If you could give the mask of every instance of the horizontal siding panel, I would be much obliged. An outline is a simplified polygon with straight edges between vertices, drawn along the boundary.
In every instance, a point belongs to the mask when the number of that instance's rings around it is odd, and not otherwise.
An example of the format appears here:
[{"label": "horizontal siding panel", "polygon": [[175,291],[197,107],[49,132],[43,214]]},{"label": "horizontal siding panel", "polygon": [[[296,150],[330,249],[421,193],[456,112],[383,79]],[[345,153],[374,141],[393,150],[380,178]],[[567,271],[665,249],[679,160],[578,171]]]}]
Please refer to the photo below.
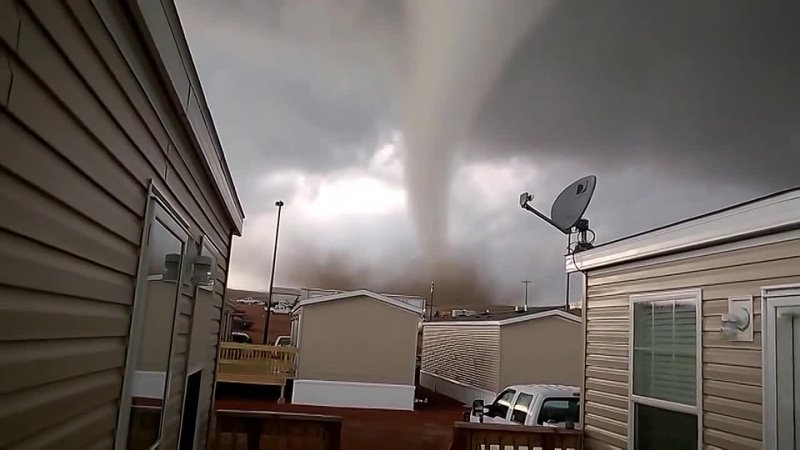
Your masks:
[{"label": "horizontal siding panel", "polygon": [[118,88],[125,94],[156,141],[159,148],[166,149],[168,145],[168,137],[166,131],[148,99],[128,65],[89,0],[67,0],[67,4],[106,66],[113,75],[117,83]]},{"label": "horizontal siding panel", "polygon": [[595,391],[590,389],[586,389],[585,396],[588,404],[591,403],[610,406],[627,411],[629,403],[627,395],[622,395],[610,394],[605,392]]},{"label": "horizontal siding panel", "polygon": [[[22,122],[62,155],[69,160],[85,174],[100,185],[131,211],[143,211],[145,200],[140,193],[147,183],[144,173],[139,173],[135,179],[122,164],[128,161],[121,162],[107,150],[111,147],[118,147],[126,151],[121,154],[137,153],[124,136],[113,136],[97,137],[85,127],[88,120],[100,121],[92,131],[109,129],[114,124],[105,124],[101,119],[103,112],[99,111],[89,117],[83,114],[76,117],[71,115],[77,111],[67,109],[44,86],[38,82],[30,72],[19,64],[13,64],[15,77],[8,109]],[[87,110],[90,105],[102,109],[82,86],[71,84],[60,89],[71,89],[87,94],[74,102],[83,102]],[[54,73],[47,76],[57,78],[62,74],[65,82],[72,79],[57,68],[48,68]],[[27,52],[37,52],[36,47]],[[105,115],[105,121],[112,120]]]},{"label": "horizontal siding panel", "polygon": [[[601,441],[594,439],[586,437],[584,440],[584,448],[587,450],[624,450],[623,447],[617,446]],[[627,449],[627,444],[624,448]]]},{"label": "horizontal siding panel", "polygon": [[762,419],[762,408],[760,404],[751,403],[730,399],[716,397],[708,395],[704,395],[703,408],[705,412],[711,412],[755,422],[761,423]]},{"label": "horizontal siding panel", "polygon": [[0,285],[0,341],[21,340],[39,340],[60,338],[103,337],[127,337],[130,323],[130,310],[128,306],[48,293],[32,291]]},{"label": "horizontal siding panel", "polygon": [[587,319],[586,326],[587,331],[591,332],[595,331],[602,332],[623,332],[627,333],[630,325],[630,322],[628,318],[622,319]]},{"label": "horizontal siding panel", "polygon": [[[27,1],[34,14],[43,23],[47,33],[52,37],[53,43],[59,47],[97,97],[99,102],[120,126],[119,128],[140,151],[141,155],[135,154],[126,156],[125,165],[147,177],[150,172],[163,173],[165,166],[165,148],[161,148],[158,142],[147,128],[86,36],[64,3],[60,2],[56,4],[44,6],[41,2]],[[114,129],[113,124],[109,128]]]},{"label": "horizontal siding panel", "polygon": [[705,428],[703,434],[703,438],[705,443],[716,446],[723,449],[730,450],[762,450],[762,444],[760,440],[751,439],[710,428]]},{"label": "horizontal siding panel", "polygon": [[592,414],[587,412],[585,416],[585,424],[591,426],[595,426],[623,436],[627,436],[627,423]]},{"label": "horizontal siding panel", "polygon": [[[593,309],[615,308],[619,311],[627,310],[629,306],[629,296],[619,296],[611,298],[596,298],[589,296],[587,303],[588,314],[591,314]],[[627,313],[625,313],[626,317]]]},{"label": "horizontal siding panel", "polygon": [[626,357],[629,353],[629,348],[625,345],[619,345],[591,344],[587,344],[586,351],[590,354],[596,355],[615,356],[621,356]]},{"label": "horizontal siding panel", "polygon": [[585,437],[599,441],[618,447],[623,447],[627,448],[627,439],[626,435],[622,435],[591,425],[586,425],[584,428]]},{"label": "horizontal siding panel", "polygon": [[14,214],[0,214],[0,227],[80,257],[135,277],[138,260],[138,247],[108,231],[65,205],[6,172],[0,170],[0,183],[3,187],[0,191],[0,211],[13,211]]},{"label": "horizontal siding panel", "polygon": [[797,276],[797,268],[800,264],[800,257],[785,259],[729,268],[714,269],[701,272],[665,276],[654,280],[646,280],[618,283],[608,285],[589,287],[588,292],[589,297],[597,297],[667,290],[685,289],[732,283],[743,280],[766,280],[783,277]]},{"label": "horizontal siding panel", "polygon": [[628,387],[626,383],[597,379],[589,378],[585,381],[586,385],[586,389],[590,389],[596,391],[614,394],[621,396],[628,396]]},{"label": "horizontal siding panel", "polygon": [[760,369],[744,367],[740,367],[714,364],[704,364],[703,370],[704,378],[710,380],[725,381],[739,383],[756,386],[761,386],[762,377],[762,373]]},{"label": "horizontal siding panel", "polygon": [[625,306],[603,307],[597,308],[599,307],[592,308],[587,311],[586,316],[589,319],[615,319],[624,318],[629,316],[629,306]]},{"label": "horizontal siding panel", "polygon": [[106,441],[116,425],[117,408],[115,403],[110,403],[79,416],[72,417],[58,425],[49,429],[47,433],[38,433],[30,439],[11,445],[8,449],[18,450],[39,449],[82,449],[93,446],[99,441]]},{"label": "horizontal siding panel", "polygon": [[617,344],[621,344],[627,347],[629,340],[628,332],[588,332],[586,335],[586,343]]},{"label": "horizontal siding panel", "polygon": [[754,299],[760,297],[761,293],[761,289],[765,286],[769,286],[791,284],[796,284],[800,283],[800,274],[788,276],[779,276],[734,282],[728,284],[703,287],[703,296],[707,298],[724,299],[733,296],[752,295]]},{"label": "horizontal siding panel", "polygon": [[[102,190],[85,176],[8,116],[0,113],[0,133],[3,137],[5,151],[0,152],[0,165],[62,202],[99,224],[132,243],[138,246],[142,230],[142,220],[140,216],[132,212],[108,193]],[[68,146],[77,149],[84,154],[92,154],[83,142]],[[15,76],[15,87],[25,82],[23,76]],[[143,187],[141,191],[143,201],[145,197]],[[50,126],[64,126],[57,123]]]},{"label": "horizontal siding panel", "polygon": [[18,14],[15,2],[11,1],[0,1],[0,38],[8,43],[11,48],[15,48],[19,25],[19,21]]},{"label": "horizontal siding panel", "polygon": [[736,399],[751,403],[762,404],[762,389],[758,386],[752,386],[722,381],[708,380],[704,380],[703,389],[704,394],[712,396]]},{"label": "horizontal siding panel", "polygon": [[0,371],[4,376],[4,381],[0,387],[1,394],[94,372],[98,372],[123,367],[126,347],[124,338],[86,338],[65,340],[5,342],[0,343]]},{"label": "horizontal siding panel", "polygon": [[761,352],[756,350],[734,349],[707,348],[703,350],[703,363],[709,363],[724,364],[728,365],[761,368]]},{"label": "horizontal siding panel", "polygon": [[627,425],[628,418],[628,414],[626,409],[617,408],[612,406],[592,402],[585,405],[585,412],[610,419]]},{"label": "horizontal siding panel", "polygon": [[440,325],[438,326],[426,326],[423,330],[422,359],[422,369],[426,372],[479,388],[494,391],[499,390],[500,342],[499,326],[464,326]]},{"label": "horizontal siding panel", "polygon": [[[13,77],[10,67],[10,62],[9,60],[10,56],[4,47],[0,44],[0,105],[4,106],[7,104],[8,94]],[[2,14],[2,10],[0,10],[0,14]],[[0,27],[3,27],[2,23]]]},{"label": "horizontal siding panel", "polygon": [[704,426],[729,433],[734,435],[741,436],[756,440],[761,440],[762,434],[762,426],[760,423],[736,418],[709,412],[704,413]]},{"label": "horizontal siding panel", "polygon": [[15,286],[44,291],[125,304],[131,304],[133,296],[133,278],[113,271],[12,234],[0,230],[0,257],[4,262],[4,270],[0,271],[0,284]]},{"label": "horizontal siding panel", "polygon": [[607,271],[599,271],[589,278],[588,282],[589,286],[596,286],[608,284],[641,280],[648,280],[648,282],[656,282],[661,277],[717,270],[724,270],[747,265],[756,265],[763,262],[794,258],[800,253],[800,240],[758,246],[744,250],[734,250],[711,255],[697,256],[677,261],[670,261],[645,267],[630,267],[626,265]]},{"label": "horizontal siding panel", "polygon": [[730,341],[718,330],[716,331],[707,331],[702,333],[702,343],[704,348],[720,348],[747,349],[760,351],[762,347],[762,334],[759,332],[753,332],[753,342],[742,342]]},{"label": "horizontal siding panel", "polygon": [[[77,377],[62,381],[20,391],[0,397],[0,427],[3,431],[0,435],[0,448],[57,425],[65,417],[75,417],[90,412],[99,406],[105,405],[115,401],[121,390],[122,379],[120,370],[111,370]],[[58,415],[51,413],[58,410]]]},{"label": "horizontal siding panel", "polygon": [[586,366],[597,366],[628,371],[628,361],[627,357],[596,355],[587,354],[586,359]]},{"label": "horizontal siding panel", "polygon": [[[716,315],[728,313],[728,300],[727,298],[715,300],[708,300],[709,297],[704,293],[703,297],[704,297],[702,305],[703,315]],[[753,315],[761,315],[761,301],[760,297],[753,297]]]},{"label": "horizontal siding panel", "polygon": [[587,378],[593,378],[618,382],[627,383],[628,377],[628,372],[623,370],[605,368],[594,366],[587,366],[585,369],[585,374]]}]

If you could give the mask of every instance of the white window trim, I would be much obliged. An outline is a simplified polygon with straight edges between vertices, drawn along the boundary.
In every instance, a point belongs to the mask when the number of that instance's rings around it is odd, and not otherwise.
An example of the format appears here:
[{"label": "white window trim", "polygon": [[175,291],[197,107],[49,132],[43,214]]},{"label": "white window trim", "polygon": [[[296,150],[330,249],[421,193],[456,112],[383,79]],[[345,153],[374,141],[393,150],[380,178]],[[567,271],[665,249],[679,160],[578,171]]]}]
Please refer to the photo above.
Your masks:
[{"label": "white window trim", "polygon": [[777,448],[777,415],[776,406],[777,402],[776,389],[776,349],[773,343],[774,339],[776,322],[776,307],[800,305],[800,284],[792,284],[767,287],[762,288],[761,296],[762,300],[762,318],[764,322],[762,326],[762,368],[762,381],[763,445],[765,450],[773,450]]},{"label": "white window trim", "polygon": [[[640,404],[676,412],[696,415],[697,420],[698,450],[703,448],[703,402],[702,387],[703,383],[702,368],[702,291],[698,289],[663,292],[656,292],[632,295],[629,303],[629,342],[628,375],[628,450],[635,450],[635,405]],[[696,405],[692,406],[648,397],[640,396],[633,393],[634,377],[634,304],[659,301],[682,300],[695,300],[696,316]]]}]

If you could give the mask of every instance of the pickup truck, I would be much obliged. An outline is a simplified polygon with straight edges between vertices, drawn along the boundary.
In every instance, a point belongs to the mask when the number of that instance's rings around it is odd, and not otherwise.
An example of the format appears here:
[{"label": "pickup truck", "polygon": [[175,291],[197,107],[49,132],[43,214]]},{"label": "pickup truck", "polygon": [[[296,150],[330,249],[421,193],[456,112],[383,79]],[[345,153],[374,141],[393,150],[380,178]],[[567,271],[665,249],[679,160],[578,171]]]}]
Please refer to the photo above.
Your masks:
[{"label": "pickup truck", "polygon": [[580,388],[572,386],[538,384],[509,386],[500,393],[490,405],[484,406],[483,400],[474,400],[472,408],[470,422],[504,423],[508,424],[548,426],[573,428],[578,424],[580,415]]}]

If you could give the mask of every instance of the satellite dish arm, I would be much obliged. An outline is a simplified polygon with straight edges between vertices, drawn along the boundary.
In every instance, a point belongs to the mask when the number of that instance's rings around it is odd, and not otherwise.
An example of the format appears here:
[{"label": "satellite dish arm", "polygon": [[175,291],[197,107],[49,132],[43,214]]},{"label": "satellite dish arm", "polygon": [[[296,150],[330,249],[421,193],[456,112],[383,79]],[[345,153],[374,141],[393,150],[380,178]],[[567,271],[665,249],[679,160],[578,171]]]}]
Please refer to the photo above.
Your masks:
[{"label": "satellite dish arm", "polygon": [[541,219],[553,226],[557,230],[565,234],[569,234],[569,230],[565,230],[557,225],[548,217],[538,211],[532,206],[526,203],[521,205],[523,210],[529,211],[537,215]]}]

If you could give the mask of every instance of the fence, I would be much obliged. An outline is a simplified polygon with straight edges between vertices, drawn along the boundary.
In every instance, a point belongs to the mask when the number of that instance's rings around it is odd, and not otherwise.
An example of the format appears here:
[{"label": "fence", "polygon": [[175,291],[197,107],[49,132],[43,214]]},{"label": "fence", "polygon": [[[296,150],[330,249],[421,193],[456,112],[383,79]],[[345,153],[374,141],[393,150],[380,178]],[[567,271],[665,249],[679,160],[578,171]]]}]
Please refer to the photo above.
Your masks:
[{"label": "fence", "polygon": [[456,422],[454,425],[452,450],[582,450],[582,431],[550,427],[534,427],[528,426],[478,423]]},{"label": "fence", "polygon": [[216,414],[216,428],[214,440],[210,448],[217,450],[248,450],[271,449],[294,450],[341,450],[342,417],[323,415],[252,411],[218,410]]}]

